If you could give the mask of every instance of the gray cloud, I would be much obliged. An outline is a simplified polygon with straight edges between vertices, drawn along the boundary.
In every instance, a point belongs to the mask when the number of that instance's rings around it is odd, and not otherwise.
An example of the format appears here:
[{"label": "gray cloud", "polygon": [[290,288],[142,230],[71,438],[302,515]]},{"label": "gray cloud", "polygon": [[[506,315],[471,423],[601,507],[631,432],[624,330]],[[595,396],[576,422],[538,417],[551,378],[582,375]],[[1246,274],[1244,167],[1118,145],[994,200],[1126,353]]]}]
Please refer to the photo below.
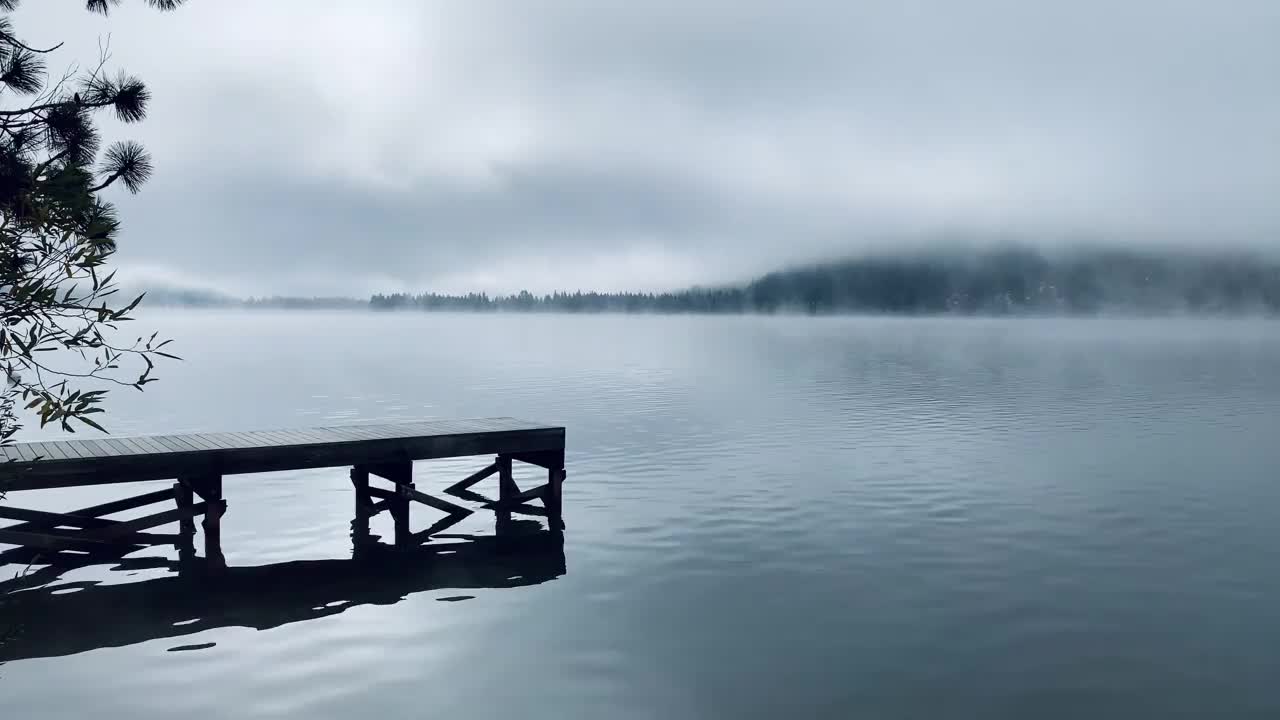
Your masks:
[{"label": "gray cloud", "polygon": [[16,19],[34,41],[70,39],[68,57],[92,58],[99,35],[111,32],[115,63],[143,75],[157,95],[149,121],[127,131],[153,149],[160,173],[141,196],[120,200],[127,225],[121,261],[138,274],[254,292],[363,292],[375,289],[657,288],[733,279],[781,264],[950,232],[1023,236],[1046,242],[1062,237],[1276,247],[1280,220],[1280,97],[1274,92],[1280,5],[1269,0],[1217,3],[1168,0],[1046,2],[917,0],[870,3],[812,0],[783,3],[580,0],[303,2],[299,0],[193,0],[176,14],[160,15],[131,2],[107,20],[88,15],[75,3],[29,2]]}]

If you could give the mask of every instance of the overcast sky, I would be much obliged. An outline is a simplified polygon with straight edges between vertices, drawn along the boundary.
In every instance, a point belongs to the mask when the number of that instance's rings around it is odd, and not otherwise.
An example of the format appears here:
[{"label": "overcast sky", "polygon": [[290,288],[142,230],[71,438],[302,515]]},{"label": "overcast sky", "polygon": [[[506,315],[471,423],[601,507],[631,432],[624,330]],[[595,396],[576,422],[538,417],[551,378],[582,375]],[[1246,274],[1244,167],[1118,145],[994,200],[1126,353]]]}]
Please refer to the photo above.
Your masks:
[{"label": "overcast sky", "polygon": [[374,290],[657,289],[743,278],[778,265],[949,236],[1025,238],[1280,246],[1280,3],[1275,0],[795,0],[767,3],[744,0],[193,0],[175,13],[158,13],[133,0],[107,18],[85,13],[82,0],[27,0],[14,21],[30,43],[69,42],[53,66],[94,59],[99,38],[110,33],[114,64],[142,76],[155,92],[150,117],[143,125],[107,128],[111,137],[139,139],[151,149],[159,171],[140,196],[119,198],[125,224],[120,262],[130,276],[247,293],[366,293]]}]

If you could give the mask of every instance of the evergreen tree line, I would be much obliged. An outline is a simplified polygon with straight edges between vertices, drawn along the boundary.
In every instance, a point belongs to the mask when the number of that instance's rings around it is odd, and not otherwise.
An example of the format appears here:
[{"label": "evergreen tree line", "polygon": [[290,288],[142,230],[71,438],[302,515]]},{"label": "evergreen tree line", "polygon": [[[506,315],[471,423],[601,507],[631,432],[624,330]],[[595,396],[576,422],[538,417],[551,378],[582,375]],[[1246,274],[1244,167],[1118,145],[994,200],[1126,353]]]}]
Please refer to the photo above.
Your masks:
[{"label": "evergreen tree line", "polygon": [[1093,314],[1105,312],[1156,313],[1280,313],[1280,262],[1244,253],[1197,253],[1169,251],[1079,251],[1054,254],[1023,248],[967,252],[940,251],[866,257],[771,273],[743,286],[651,293],[560,292],[538,296],[525,291],[515,295],[374,294],[368,303],[372,309],[389,310],[713,313],[770,313],[774,312],[936,314]]}]

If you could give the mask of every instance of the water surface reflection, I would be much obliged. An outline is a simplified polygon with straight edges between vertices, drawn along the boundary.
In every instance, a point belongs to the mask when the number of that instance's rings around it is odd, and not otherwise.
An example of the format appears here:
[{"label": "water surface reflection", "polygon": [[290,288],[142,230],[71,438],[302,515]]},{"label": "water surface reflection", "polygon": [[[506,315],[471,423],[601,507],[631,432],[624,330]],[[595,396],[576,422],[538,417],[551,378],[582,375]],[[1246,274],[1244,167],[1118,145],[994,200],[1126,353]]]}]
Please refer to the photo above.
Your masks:
[{"label": "water surface reflection", "polygon": [[[243,627],[264,630],[334,615],[361,605],[393,605],[416,593],[441,590],[465,590],[530,586],[558,578],[567,572],[561,534],[545,531],[534,521],[515,521],[495,536],[452,535],[417,549],[394,549],[376,540],[356,548],[351,559],[297,561],[257,566],[233,567],[215,578],[190,570],[138,582],[107,584],[90,581],[55,583],[58,570],[44,569],[9,584],[11,592],[4,598],[11,637],[0,646],[0,661],[65,656],[102,648],[121,647],[161,638],[175,638],[224,627]],[[124,571],[160,568],[180,569],[176,562],[161,558],[125,559],[113,569]],[[463,600],[472,597],[461,592],[440,600]],[[170,650],[200,649],[207,646],[176,646]]]}]

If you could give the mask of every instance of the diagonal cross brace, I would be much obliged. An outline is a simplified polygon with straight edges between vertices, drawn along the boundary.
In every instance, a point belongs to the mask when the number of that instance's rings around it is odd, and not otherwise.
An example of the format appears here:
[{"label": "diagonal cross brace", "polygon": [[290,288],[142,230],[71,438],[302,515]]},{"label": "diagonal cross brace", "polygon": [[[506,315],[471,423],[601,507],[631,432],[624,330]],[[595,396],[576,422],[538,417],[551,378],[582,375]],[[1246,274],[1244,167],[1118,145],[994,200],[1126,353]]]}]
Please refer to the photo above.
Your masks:
[{"label": "diagonal cross brace", "polygon": [[451,515],[466,516],[472,514],[472,510],[421,492],[412,487],[396,483],[396,491],[398,495],[424,504]]}]

